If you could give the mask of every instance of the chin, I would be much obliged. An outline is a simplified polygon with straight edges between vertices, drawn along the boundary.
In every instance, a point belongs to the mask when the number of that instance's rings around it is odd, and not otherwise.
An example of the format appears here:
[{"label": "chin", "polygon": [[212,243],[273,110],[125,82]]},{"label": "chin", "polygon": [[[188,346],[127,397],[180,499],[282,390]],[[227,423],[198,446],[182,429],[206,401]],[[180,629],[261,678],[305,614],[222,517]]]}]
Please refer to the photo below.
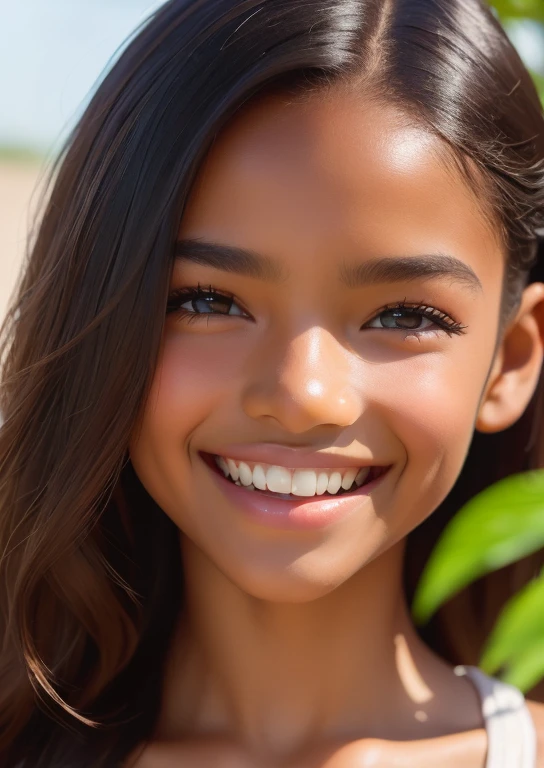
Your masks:
[{"label": "chin", "polygon": [[[324,597],[353,579],[356,574],[361,574],[388,549],[395,543],[383,521],[371,526],[361,524],[356,518],[353,525],[310,536],[304,533],[286,535],[282,530],[276,532],[252,530],[250,535],[242,535],[232,527],[220,530],[218,525],[187,526],[182,539],[182,556],[187,574],[208,589],[216,589],[222,580],[226,580],[225,588],[229,591],[229,584],[254,599],[277,603],[305,603]],[[208,532],[212,527],[217,534],[211,539]]]},{"label": "chin", "polygon": [[343,582],[324,581],[312,579],[303,575],[294,575],[283,573],[275,576],[271,574],[267,576],[262,574],[258,578],[244,579],[236,579],[235,585],[249,596],[262,601],[281,604],[289,603],[296,604],[308,603],[323,597],[338,588]]},{"label": "chin", "polygon": [[215,565],[232,585],[244,593],[258,600],[277,603],[302,603],[314,601],[327,595],[347,582],[365,563],[360,561],[348,563],[345,558],[334,563],[334,559],[317,550],[292,559],[282,558],[277,552],[269,558],[262,557],[245,559],[239,556],[226,563],[224,557],[221,562],[215,561]]}]

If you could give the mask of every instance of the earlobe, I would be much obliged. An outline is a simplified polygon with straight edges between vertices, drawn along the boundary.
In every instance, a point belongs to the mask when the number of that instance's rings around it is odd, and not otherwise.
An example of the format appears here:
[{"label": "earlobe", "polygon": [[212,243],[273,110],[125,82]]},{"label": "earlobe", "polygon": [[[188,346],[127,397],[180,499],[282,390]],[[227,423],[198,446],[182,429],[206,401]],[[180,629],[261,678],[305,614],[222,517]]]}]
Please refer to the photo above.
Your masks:
[{"label": "earlobe", "polygon": [[544,283],[532,283],[524,291],[517,315],[504,332],[503,339],[498,350],[480,408],[476,424],[477,431],[487,433],[499,432],[513,425],[522,415],[530,401],[538,384],[543,359],[544,339]]}]

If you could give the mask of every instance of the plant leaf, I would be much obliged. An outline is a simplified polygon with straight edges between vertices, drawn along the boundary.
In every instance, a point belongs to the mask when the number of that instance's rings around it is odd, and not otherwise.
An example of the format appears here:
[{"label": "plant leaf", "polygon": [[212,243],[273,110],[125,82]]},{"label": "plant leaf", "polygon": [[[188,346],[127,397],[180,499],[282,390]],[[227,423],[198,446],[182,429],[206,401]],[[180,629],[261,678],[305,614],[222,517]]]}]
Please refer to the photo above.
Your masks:
[{"label": "plant leaf", "polygon": [[544,676],[544,645],[541,641],[515,658],[502,676],[504,681],[516,686],[524,693],[534,687]]},{"label": "plant leaf", "polygon": [[501,19],[516,18],[527,18],[539,21],[544,21],[544,9],[541,0],[492,0],[491,4],[497,11]]},{"label": "plant leaf", "polygon": [[[480,666],[485,672],[492,674],[504,666],[510,667],[517,658],[522,659],[525,653],[531,653],[536,646],[544,648],[544,612],[541,608],[544,604],[544,571],[539,577],[533,580],[509,600],[503,609],[492,631],[480,660]],[[544,663],[544,653],[542,659]]]},{"label": "plant leaf", "polygon": [[412,607],[412,613],[416,623],[421,624],[428,620],[441,604],[479,577],[529,555],[544,546],[544,470],[534,470],[505,478],[487,488],[468,502],[455,516],[446,528],[430,556],[417,587]]}]

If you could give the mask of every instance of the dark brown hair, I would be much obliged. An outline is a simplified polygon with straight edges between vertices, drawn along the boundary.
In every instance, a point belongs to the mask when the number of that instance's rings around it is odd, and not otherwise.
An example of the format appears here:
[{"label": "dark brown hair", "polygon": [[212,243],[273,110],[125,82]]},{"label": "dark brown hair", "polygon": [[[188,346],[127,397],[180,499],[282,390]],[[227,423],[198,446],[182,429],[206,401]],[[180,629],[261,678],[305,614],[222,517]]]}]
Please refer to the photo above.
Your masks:
[{"label": "dark brown hair", "polygon": [[[143,490],[127,458],[127,445],[152,378],[161,336],[174,245],[185,203],[197,170],[215,135],[241,104],[270,85],[303,92],[348,82],[402,108],[439,137],[479,192],[502,240],[508,265],[503,315],[515,308],[525,281],[539,277],[536,229],[544,225],[544,121],[537,93],[522,63],[487,6],[475,0],[170,0],[139,30],[101,84],[54,169],[48,199],[22,275],[20,289],[3,328],[0,451],[0,724],[0,764],[6,768],[92,768],[116,766],[151,733],[160,701],[163,660],[183,596],[180,556],[174,525]],[[521,469],[543,466],[541,385],[524,417],[507,432],[493,436],[476,435],[460,479],[442,507],[409,538],[405,575],[408,594],[438,533],[460,504],[484,486]],[[452,661],[474,662],[485,630],[503,600],[542,563],[541,555],[487,579],[445,608],[426,631],[429,642]]]}]

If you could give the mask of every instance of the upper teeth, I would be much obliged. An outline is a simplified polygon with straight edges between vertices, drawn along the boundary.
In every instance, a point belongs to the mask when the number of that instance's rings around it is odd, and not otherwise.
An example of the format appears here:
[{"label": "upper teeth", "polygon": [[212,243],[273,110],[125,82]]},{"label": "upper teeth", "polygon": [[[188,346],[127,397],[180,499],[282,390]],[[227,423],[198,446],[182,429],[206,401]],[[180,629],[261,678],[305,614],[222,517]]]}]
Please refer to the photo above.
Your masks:
[{"label": "upper teeth", "polygon": [[253,486],[258,489],[301,496],[308,496],[321,495],[325,493],[335,494],[341,489],[348,490],[355,482],[358,487],[364,483],[371,467],[339,469],[289,469],[281,466],[264,464],[256,464],[215,456],[215,461],[225,475],[245,486]]}]

